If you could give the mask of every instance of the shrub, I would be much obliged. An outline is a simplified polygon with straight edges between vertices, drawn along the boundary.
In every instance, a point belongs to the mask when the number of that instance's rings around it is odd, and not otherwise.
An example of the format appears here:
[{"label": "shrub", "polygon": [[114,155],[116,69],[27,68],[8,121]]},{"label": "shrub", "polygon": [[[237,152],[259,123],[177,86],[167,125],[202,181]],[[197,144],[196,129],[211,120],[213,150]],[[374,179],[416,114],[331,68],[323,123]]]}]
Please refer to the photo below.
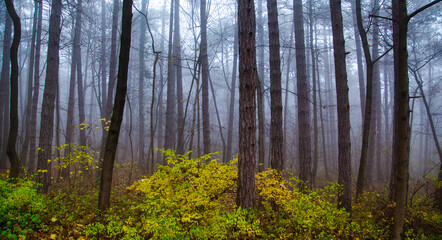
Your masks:
[{"label": "shrub", "polygon": [[2,229],[0,233],[0,238],[3,239],[5,238],[10,239],[22,238],[34,231],[46,228],[46,224],[48,221],[48,216],[46,206],[49,206],[51,203],[45,196],[37,193],[37,183],[27,180],[20,180],[14,184],[0,179],[0,229]]},{"label": "shrub", "polygon": [[140,212],[142,224],[143,235],[158,239],[217,239],[253,237],[260,234],[258,222],[246,220],[254,217],[247,218],[245,211],[235,208],[233,202],[236,187],[237,171],[235,160],[227,164],[218,163],[216,159],[211,158],[218,153],[208,154],[198,158],[189,158],[189,153],[181,156],[170,150],[166,151],[159,150],[165,154],[168,166],[158,166],[158,171],[148,178],[135,183],[130,189],[135,189],[142,192],[145,196],[145,202],[135,209]]}]

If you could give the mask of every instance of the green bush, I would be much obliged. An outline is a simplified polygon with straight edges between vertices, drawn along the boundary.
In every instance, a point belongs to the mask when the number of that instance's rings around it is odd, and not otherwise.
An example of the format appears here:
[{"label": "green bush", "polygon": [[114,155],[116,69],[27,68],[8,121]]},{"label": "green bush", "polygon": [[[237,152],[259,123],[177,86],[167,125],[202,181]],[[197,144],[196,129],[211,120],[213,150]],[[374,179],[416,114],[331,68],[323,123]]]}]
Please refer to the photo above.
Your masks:
[{"label": "green bush", "polygon": [[27,180],[19,180],[19,182],[14,184],[0,179],[0,229],[2,229],[0,233],[0,238],[14,239],[23,238],[30,233],[47,227],[48,217],[46,207],[51,205],[51,202],[43,195],[37,193],[37,185],[35,182]]}]

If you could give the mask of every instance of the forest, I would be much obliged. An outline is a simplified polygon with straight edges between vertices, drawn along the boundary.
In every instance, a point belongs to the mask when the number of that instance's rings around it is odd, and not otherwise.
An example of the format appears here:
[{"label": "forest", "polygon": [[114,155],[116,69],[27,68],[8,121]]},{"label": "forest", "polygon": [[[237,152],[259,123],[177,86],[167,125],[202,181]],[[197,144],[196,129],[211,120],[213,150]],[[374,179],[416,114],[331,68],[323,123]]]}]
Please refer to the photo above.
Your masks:
[{"label": "forest", "polygon": [[439,140],[442,130],[442,0],[92,0],[1,0],[0,8],[0,239],[442,239],[442,152]]}]

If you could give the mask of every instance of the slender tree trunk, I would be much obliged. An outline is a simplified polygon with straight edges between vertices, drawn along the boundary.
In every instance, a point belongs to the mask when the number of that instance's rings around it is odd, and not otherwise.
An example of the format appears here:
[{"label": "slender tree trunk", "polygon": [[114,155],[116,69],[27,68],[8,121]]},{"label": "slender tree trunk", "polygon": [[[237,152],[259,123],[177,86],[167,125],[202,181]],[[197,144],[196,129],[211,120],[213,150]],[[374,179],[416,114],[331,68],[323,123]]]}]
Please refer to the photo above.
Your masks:
[{"label": "slender tree trunk", "polygon": [[264,89],[265,76],[264,71],[264,23],[262,15],[263,10],[262,7],[262,0],[258,0],[258,7],[257,11],[258,13],[257,32],[258,44],[257,48],[258,54],[258,64],[257,85],[257,89],[258,119],[258,129],[259,133],[258,138],[258,167],[259,171],[263,171],[265,168],[265,122]]},{"label": "slender tree trunk", "polygon": [[317,92],[316,69],[316,62],[315,53],[314,40],[315,36],[314,35],[313,3],[311,0],[309,3],[309,13],[310,47],[310,53],[312,65],[312,70],[313,92],[313,135],[314,140],[313,151],[313,158],[312,179],[313,186],[317,183],[315,182],[318,166],[318,158],[319,154],[318,149],[319,151],[318,142],[318,128],[317,105]]},{"label": "slender tree trunk", "polygon": [[45,84],[42,107],[39,146],[37,168],[40,172],[37,180],[42,184],[41,190],[44,192],[48,192],[50,184],[50,167],[47,161],[52,158],[52,143],[53,139],[54,117],[55,100],[59,79],[59,59],[60,23],[62,4],[61,0],[53,0],[52,3],[51,13],[49,25],[49,38],[47,58],[47,66]]},{"label": "slender tree trunk", "polygon": [[303,21],[302,2],[301,0],[293,0],[294,11],[295,33],[296,65],[297,67],[297,80],[298,102],[298,127],[299,149],[300,175],[299,173],[300,180],[304,181],[303,188],[311,189],[311,163],[312,159],[311,152],[311,139],[310,110],[309,87],[306,70],[306,64],[305,49]]},{"label": "slender tree trunk", "polygon": [[175,72],[174,59],[172,58],[173,48],[173,21],[174,5],[175,1],[171,1],[170,11],[169,32],[169,37],[168,60],[167,83],[167,91],[166,114],[166,119],[164,141],[164,148],[169,149],[174,148],[176,139],[176,91]]},{"label": "slender tree trunk", "polygon": [[239,91],[240,95],[239,104],[239,139],[238,174],[237,195],[236,200],[237,206],[248,210],[253,209],[255,194],[255,178],[254,174],[255,164],[255,148],[256,142],[255,138],[256,124],[255,120],[256,118],[256,57],[255,32],[255,12],[253,0],[238,0],[238,29],[239,51]]},{"label": "slender tree trunk", "polygon": [[115,98],[112,117],[106,144],[101,176],[99,196],[99,201],[98,205],[100,210],[104,211],[108,209],[110,205],[110,199],[112,180],[112,176],[114,163],[118,142],[124,111],[124,107],[126,99],[128,72],[131,40],[132,0],[123,0],[122,29],[119,61],[116,93]]},{"label": "slender tree trunk", "polygon": [[270,131],[271,139],[271,168],[281,171],[283,170],[283,143],[284,145],[282,126],[282,101],[281,80],[280,57],[279,30],[278,17],[277,0],[267,0],[268,18],[270,54],[270,78],[271,110],[271,127]]},{"label": "slender tree trunk", "polygon": [[354,34],[356,49],[357,69],[358,69],[359,91],[360,100],[361,106],[361,112],[362,120],[364,120],[365,110],[365,100],[366,96],[364,76],[364,70],[363,68],[362,57],[361,40],[359,32],[357,18],[356,5],[354,0],[350,0],[352,11],[352,15]]},{"label": "slender tree trunk", "polygon": [[7,158],[6,151],[8,134],[9,124],[9,111],[10,95],[9,97],[10,89],[10,50],[11,42],[12,22],[11,18],[9,14],[5,14],[5,25],[3,47],[3,51],[2,66],[0,82],[0,113],[1,121],[0,125],[1,129],[0,144],[0,169],[6,169],[7,165]]},{"label": "slender tree trunk", "polygon": [[12,0],[5,0],[6,5],[8,12],[12,19],[14,27],[14,35],[12,44],[10,50],[11,69],[10,84],[10,121],[8,141],[6,151],[8,157],[11,165],[11,170],[8,178],[18,178],[20,171],[20,160],[18,156],[16,151],[16,147],[18,128],[18,83],[19,69],[17,55],[21,37],[21,26],[20,19],[15,10],[14,5]]},{"label": "slender tree trunk", "polygon": [[287,155],[288,148],[287,143],[288,136],[287,133],[288,132],[287,127],[288,102],[289,90],[288,92],[289,87],[290,77],[291,66],[292,52],[293,39],[294,35],[293,36],[294,30],[294,23],[293,21],[291,28],[289,45],[289,49],[287,59],[286,84],[285,82],[285,92],[283,119],[283,138],[285,142],[284,143],[284,154],[283,159],[285,160],[284,163],[284,167],[285,169],[289,168],[289,163]]},{"label": "slender tree trunk", "polygon": [[[105,111],[106,105],[107,99],[106,101],[107,93],[107,74],[106,41],[106,26],[107,28],[106,21],[106,2],[107,1],[103,0],[101,2],[101,45],[100,43],[101,49],[101,61],[100,65],[101,75],[101,99],[99,99],[99,104],[101,105],[100,109],[102,110],[102,114],[101,114],[103,118],[106,118]],[[108,94],[111,95],[113,94]]]},{"label": "slender tree trunk", "polygon": [[180,0],[175,0],[175,7],[174,18],[175,16],[174,25],[173,56],[176,74],[176,94],[177,116],[177,146],[176,144],[177,153],[184,154],[184,137],[185,123],[183,107],[184,100],[183,93],[182,73],[181,48],[180,25],[180,15],[179,17],[180,9]]},{"label": "slender tree trunk", "polygon": [[317,82],[318,88],[318,92],[320,111],[321,127],[322,145],[322,152],[324,164],[324,168],[326,176],[326,180],[330,180],[328,164],[327,155],[326,143],[325,132],[325,128],[323,112],[323,104],[321,90],[321,85],[319,75],[319,69],[317,70],[318,74],[318,79],[317,77],[318,84]]},{"label": "slender tree trunk", "polygon": [[202,69],[202,104],[203,126],[203,134],[204,152],[205,154],[210,153],[211,142],[210,135],[210,126],[209,103],[209,98],[208,96],[209,92],[208,88],[209,74],[209,70],[207,50],[207,28],[206,5],[206,0],[201,0],[200,12],[201,18],[201,41],[200,54]]},{"label": "slender tree trunk", "polygon": [[[146,22],[142,20],[140,23],[139,54],[139,68],[138,91],[138,112],[139,116],[138,123],[138,149],[137,153],[138,163],[141,165],[147,164],[145,166],[145,170],[149,169],[149,164],[145,163],[144,156],[145,155],[144,150],[145,145],[144,142],[145,117],[145,112],[144,85],[146,68],[145,65],[145,54],[146,50],[145,46],[146,42]],[[141,13],[143,14],[147,14],[146,4],[147,4],[146,0],[142,0],[141,6],[142,4]],[[153,114],[152,110],[150,114]],[[153,151],[153,149],[150,150]]]},{"label": "slender tree trunk", "polygon": [[351,212],[351,153],[350,126],[350,107],[348,95],[348,88],[346,66],[345,58],[346,56],[341,7],[341,0],[330,0],[331,19],[333,34],[334,58],[335,66],[336,84],[337,102],[338,124],[338,138],[339,156],[338,161],[339,165],[338,182],[343,187],[339,190],[338,201],[338,207],[342,207],[346,209],[346,211]]},{"label": "slender tree trunk", "polygon": [[[82,0],[77,0],[77,11],[76,22],[75,35],[78,35],[77,40],[77,46],[75,54],[77,62],[76,66],[77,74],[77,86],[78,100],[79,122],[80,124],[85,123],[85,111],[84,107],[85,103],[84,94],[83,83],[82,70],[81,47],[81,40],[82,18],[83,11],[82,4]],[[86,146],[86,129],[80,127],[80,136],[79,140],[80,146]]]},{"label": "slender tree trunk", "polygon": [[227,141],[227,145],[226,152],[224,162],[227,162],[227,159],[233,158],[232,157],[233,131],[233,124],[235,105],[236,83],[237,74],[238,60],[238,25],[236,17],[235,20],[234,38],[233,47],[234,51],[233,54],[233,58],[232,75],[230,87],[230,92],[229,113],[228,126]]},{"label": "slender tree trunk", "polygon": [[37,149],[36,145],[37,137],[36,138],[37,131],[36,126],[37,128],[37,112],[38,102],[40,83],[40,57],[41,43],[42,21],[42,3],[37,1],[38,7],[37,35],[36,38],[35,60],[34,75],[34,87],[33,91],[32,102],[30,128],[30,142],[29,146],[30,152],[29,160],[30,172],[33,172],[35,168],[35,160]]},{"label": "slender tree trunk", "polygon": [[32,98],[33,80],[34,69],[35,51],[35,46],[36,32],[38,16],[38,3],[34,1],[34,12],[32,30],[30,53],[29,59],[28,76],[27,91],[26,96],[25,121],[22,122],[23,127],[25,130],[25,132],[22,149],[20,155],[20,159],[22,159],[22,163],[29,169],[28,157],[29,151],[30,133],[31,123],[30,125],[31,117]]}]

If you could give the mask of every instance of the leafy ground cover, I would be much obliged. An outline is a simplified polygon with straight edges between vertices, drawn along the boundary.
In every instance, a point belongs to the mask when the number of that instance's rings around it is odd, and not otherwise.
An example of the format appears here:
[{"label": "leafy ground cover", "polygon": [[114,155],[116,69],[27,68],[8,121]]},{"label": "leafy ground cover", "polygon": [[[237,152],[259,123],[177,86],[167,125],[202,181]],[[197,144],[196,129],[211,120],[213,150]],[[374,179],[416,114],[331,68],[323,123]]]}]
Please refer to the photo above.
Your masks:
[{"label": "leafy ground cover", "polygon": [[[336,208],[337,190],[340,186],[334,183],[328,183],[315,191],[303,192],[298,190],[299,180],[287,173],[280,173],[272,169],[256,174],[256,206],[254,211],[247,212],[235,206],[235,198],[237,171],[235,159],[227,164],[219,163],[215,153],[192,159],[189,154],[177,155],[171,151],[164,151],[168,165],[158,166],[158,170],[148,178],[143,178],[136,172],[132,174],[140,179],[128,187],[127,174],[135,168],[129,164],[117,166],[113,190],[112,207],[108,212],[99,213],[97,209],[98,189],[98,179],[93,160],[82,153],[84,149],[78,151],[87,162],[72,163],[70,169],[75,177],[57,179],[50,194],[45,195],[38,192],[38,184],[31,180],[33,176],[21,179],[16,183],[9,183],[4,175],[0,180],[0,239],[195,239],[389,239],[393,205],[387,203],[387,195],[367,192],[358,203],[353,205],[353,211],[351,215],[344,210]],[[404,239],[440,239],[442,235],[442,214],[434,209],[422,198],[417,197],[407,211]],[[84,171],[80,170],[79,163]]]}]

